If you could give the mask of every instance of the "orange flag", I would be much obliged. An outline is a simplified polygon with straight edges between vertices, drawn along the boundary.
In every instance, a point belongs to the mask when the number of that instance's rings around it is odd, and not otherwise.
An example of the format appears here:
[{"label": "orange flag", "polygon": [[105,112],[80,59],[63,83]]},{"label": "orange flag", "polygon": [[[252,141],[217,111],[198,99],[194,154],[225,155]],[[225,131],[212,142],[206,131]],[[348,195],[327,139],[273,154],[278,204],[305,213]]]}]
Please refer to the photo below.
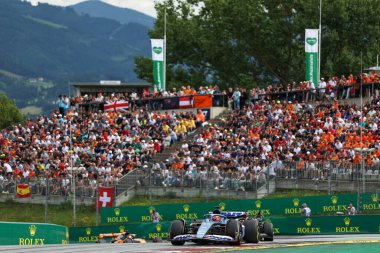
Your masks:
[{"label": "orange flag", "polygon": [[195,95],[194,98],[194,103],[196,108],[208,108],[212,107],[212,95],[206,94],[208,95]]}]

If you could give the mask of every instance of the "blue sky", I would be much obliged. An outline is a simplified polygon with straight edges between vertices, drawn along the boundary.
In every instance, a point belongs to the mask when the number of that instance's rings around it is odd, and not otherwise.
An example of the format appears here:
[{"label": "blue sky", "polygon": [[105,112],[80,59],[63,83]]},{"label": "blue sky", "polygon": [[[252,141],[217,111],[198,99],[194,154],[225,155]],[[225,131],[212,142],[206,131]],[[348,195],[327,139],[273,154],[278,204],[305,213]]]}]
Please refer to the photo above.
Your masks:
[{"label": "blue sky", "polygon": [[[139,11],[146,14],[151,16],[156,17],[156,12],[154,8],[154,3],[157,1],[161,1],[159,0],[101,0],[104,2],[120,7],[128,8]],[[65,6],[72,5],[80,2],[87,1],[85,0],[25,0],[35,5],[39,3],[47,3],[52,5]]]}]

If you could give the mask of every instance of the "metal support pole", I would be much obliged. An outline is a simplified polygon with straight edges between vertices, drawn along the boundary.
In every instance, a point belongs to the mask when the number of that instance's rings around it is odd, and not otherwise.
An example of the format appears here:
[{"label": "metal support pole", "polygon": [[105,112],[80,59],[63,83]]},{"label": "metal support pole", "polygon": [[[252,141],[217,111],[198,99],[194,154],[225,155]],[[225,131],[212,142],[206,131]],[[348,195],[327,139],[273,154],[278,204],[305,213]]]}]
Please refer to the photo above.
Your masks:
[{"label": "metal support pole", "polygon": [[96,196],[95,194],[96,200],[95,200],[96,202],[96,226],[98,226],[99,220],[99,194],[98,183],[98,179],[97,177],[96,186]]},{"label": "metal support pole", "polygon": [[318,34],[319,32],[318,47],[319,45],[318,52],[318,81],[320,81],[321,77],[321,70],[320,72],[321,66],[321,26],[322,10],[322,0],[320,0],[320,5],[319,12],[320,10],[319,17],[319,29]]},{"label": "metal support pole", "polygon": [[164,51],[163,49],[164,57],[164,75],[163,77],[164,81],[163,86],[163,90],[166,90],[166,79],[167,81],[166,72],[166,55],[167,49],[166,51],[167,44],[166,31],[167,15],[166,11],[167,7],[167,3],[165,2],[164,19]]},{"label": "metal support pole", "polygon": [[45,199],[45,223],[49,222],[48,221],[48,202],[49,186],[49,181],[47,175],[45,175],[45,196],[46,194]]}]

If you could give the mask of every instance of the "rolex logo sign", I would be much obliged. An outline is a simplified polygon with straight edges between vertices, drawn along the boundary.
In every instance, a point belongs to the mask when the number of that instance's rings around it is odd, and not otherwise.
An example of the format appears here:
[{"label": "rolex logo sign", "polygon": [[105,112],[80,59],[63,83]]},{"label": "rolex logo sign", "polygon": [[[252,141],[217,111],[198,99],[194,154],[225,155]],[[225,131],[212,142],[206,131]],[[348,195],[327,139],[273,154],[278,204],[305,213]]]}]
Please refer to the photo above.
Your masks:
[{"label": "rolex logo sign", "polygon": [[262,202],[259,200],[258,199],[255,203],[257,209],[260,209],[261,207]]},{"label": "rolex logo sign", "polygon": [[350,224],[350,219],[351,218],[348,217],[344,218],[344,224],[347,226],[351,225]]},{"label": "rolex logo sign", "polygon": [[345,226],[340,226],[336,227],[336,233],[360,233],[360,227],[358,226],[352,226],[351,222],[351,218],[347,217],[346,216],[343,220]]},{"label": "rolex logo sign", "polygon": [[220,205],[219,206],[220,210],[224,211],[225,209],[226,204],[222,202],[218,204]]},{"label": "rolex logo sign", "polygon": [[186,205],[183,205],[183,208],[184,212],[187,212],[185,213],[189,212],[190,206],[188,204],[184,204]]},{"label": "rolex logo sign", "polygon": [[29,228],[30,234],[31,236],[35,236],[37,228],[37,226],[35,225],[31,225]]},{"label": "rolex logo sign", "polygon": [[[18,240],[18,244],[21,245],[44,245],[45,243],[45,238],[38,238],[37,233],[36,235],[37,229],[37,225],[30,225],[28,229],[29,229],[29,233],[31,237],[19,237]],[[62,240],[62,243],[65,243],[66,240]],[[20,233],[23,234],[25,233]],[[21,232],[20,230],[19,232]],[[34,238],[31,238],[32,237]]]},{"label": "rolex logo sign", "polygon": [[304,227],[297,227],[297,234],[320,234],[321,232],[321,231],[320,227],[312,227],[312,219],[310,218],[306,218],[305,221],[306,226]]},{"label": "rolex logo sign", "polygon": [[115,215],[118,216],[120,215],[120,209],[119,208],[115,208],[114,211]]},{"label": "rolex logo sign", "polygon": [[294,207],[298,207],[299,203],[299,199],[298,198],[294,198],[296,199],[293,199],[293,203]]},{"label": "rolex logo sign", "polygon": [[91,235],[91,228],[86,228],[85,231],[87,236]]},{"label": "rolex logo sign", "polygon": [[333,205],[336,205],[338,201],[338,197],[336,196],[332,196],[331,199]]},{"label": "rolex logo sign", "polygon": [[378,202],[378,195],[377,194],[373,194],[372,193],[371,198],[374,203]]},{"label": "rolex logo sign", "polygon": [[126,232],[125,231],[125,227],[124,226],[120,226],[119,228],[119,232],[122,233]]},{"label": "rolex logo sign", "polygon": [[161,231],[162,227],[162,225],[158,223],[157,225],[156,223],[156,231],[159,232]]},{"label": "rolex logo sign", "polygon": [[305,220],[305,222],[306,226],[310,227],[312,224],[312,219],[308,218]]}]

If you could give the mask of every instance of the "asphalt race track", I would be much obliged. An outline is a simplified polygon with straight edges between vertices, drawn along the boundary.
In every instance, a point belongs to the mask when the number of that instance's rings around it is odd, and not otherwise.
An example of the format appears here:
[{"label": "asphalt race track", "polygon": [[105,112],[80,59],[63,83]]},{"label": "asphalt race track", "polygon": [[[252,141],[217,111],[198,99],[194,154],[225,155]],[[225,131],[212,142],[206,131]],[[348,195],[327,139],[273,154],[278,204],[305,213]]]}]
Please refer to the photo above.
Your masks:
[{"label": "asphalt race track", "polygon": [[[261,242],[258,244],[243,244],[239,246],[213,245],[200,246],[193,243],[187,243],[183,246],[174,246],[169,243],[171,242],[158,243],[136,244],[82,244],[60,245],[30,246],[0,246],[0,252],[13,253],[70,253],[88,252],[91,253],[113,253],[136,252],[143,253],[166,252],[170,253],[181,252],[229,252],[248,251],[258,252],[262,249],[268,249],[283,248],[308,246],[313,245],[340,244],[347,244],[358,243],[362,244],[369,243],[380,243],[380,235],[378,234],[370,234],[356,235],[330,235],[316,236],[281,236],[275,237],[275,241],[271,242]],[[379,252],[380,250],[380,244],[379,245]]]}]

